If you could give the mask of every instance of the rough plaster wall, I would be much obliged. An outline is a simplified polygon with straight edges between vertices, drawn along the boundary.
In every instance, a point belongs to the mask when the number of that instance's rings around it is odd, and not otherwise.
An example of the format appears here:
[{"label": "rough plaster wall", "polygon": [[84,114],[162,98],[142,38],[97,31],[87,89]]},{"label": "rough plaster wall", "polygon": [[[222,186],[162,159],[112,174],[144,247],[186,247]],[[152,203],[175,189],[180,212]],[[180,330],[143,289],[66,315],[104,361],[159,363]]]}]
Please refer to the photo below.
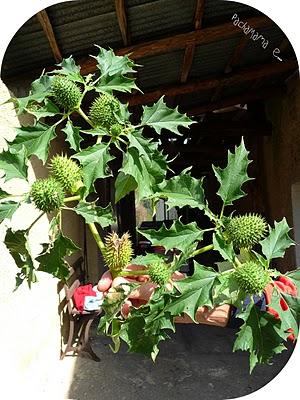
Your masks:
[{"label": "rough plaster wall", "polygon": [[[273,132],[272,136],[263,138],[261,144],[261,156],[263,160],[264,169],[261,176],[262,185],[264,188],[264,197],[269,220],[280,220],[285,216],[291,228],[294,224],[293,218],[292,197],[292,185],[300,180],[300,85],[298,77],[294,77],[288,84],[288,91],[283,97],[274,99],[267,102],[266,108],[267,114],[273,125]],[[290,248],[287,253],[285,258],[276,260],[276,266],[283,271],[289,270],[295,268],[295,248]]]},{"label": "rough plaster wall", "polygon": [[[0,332],[0,340],[2,345],[1,360],[2,367],[1,380],[1,393],[9,393],[10,398],[15,398],[13,394],[17,391],[24,393],[33,393],[46,387],[57,368],[61,347],[60,318],[58,314],[58,307],[61,297],[57,292],[57,286],[58,280],[43,272],[38,273],[38,283],[32,285],[32,290],[28,289],[26,281],[16,292],[12,292],[15,286],[15,275],[18,269],[3,242],[7,226],[11,226],[15,229],[26,229],[39,213],[30,203],[19,208],[10,221],[4,220],[0,227],[0,297],[2,326]],[[20,125],[11,103],[1,106],[0,113],[0,152],[7,147],[5,139],[12,140],[15,135],[14,127]],[[33,256],[41,251],[40,243],[46,242],[48,238],[48,231],[49,221],[45,215],[31,230],[29,238],[33,249]],[[5,182],[3,177],[0,181],[0,187],[14,195],[23,193],[28,191],[28,185],[24,180],[16,179]],[[67,233],[78,243],[80,239],[78,219],[71,220],[68,216]],[[29,182],[33,181],[35,176],[45,176],[45,169],[37,159],[29,169]],[[9,91],[0,80],[0,104],[10,97]],[[68,369],[68,377],[61,386],[66,386],[65,390],[67,391],[72,369]]]}]

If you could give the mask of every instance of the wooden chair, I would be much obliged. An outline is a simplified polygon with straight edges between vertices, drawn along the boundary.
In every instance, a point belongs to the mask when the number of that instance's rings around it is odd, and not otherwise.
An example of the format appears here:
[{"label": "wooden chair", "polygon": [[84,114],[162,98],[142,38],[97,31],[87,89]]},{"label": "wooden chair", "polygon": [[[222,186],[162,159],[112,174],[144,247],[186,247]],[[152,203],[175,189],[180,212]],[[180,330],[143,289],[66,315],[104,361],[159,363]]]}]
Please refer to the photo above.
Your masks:
[{"label": "wooden chair", "polygon": [[67,342],[65,350],[62,353],[60,359],[62,360],[68,352],[73,352],[79,355],[83,352],[88,353],[93,360],[99,362],[100,358],[95,354],[91,346],[89,338],[89,333],[91,325],[93,321],[96,317],[100,315],[101,310],[91,311],[84,311],[81,313],[75,308],[73,301],[73,296],[75,289],[79,287],[81,283],[80,283],[79,279],[76,279],[69,288],[67,284],[64,285],[64,288],[66,297],[67,307],[67,313],[69,321],[69,333]]}]

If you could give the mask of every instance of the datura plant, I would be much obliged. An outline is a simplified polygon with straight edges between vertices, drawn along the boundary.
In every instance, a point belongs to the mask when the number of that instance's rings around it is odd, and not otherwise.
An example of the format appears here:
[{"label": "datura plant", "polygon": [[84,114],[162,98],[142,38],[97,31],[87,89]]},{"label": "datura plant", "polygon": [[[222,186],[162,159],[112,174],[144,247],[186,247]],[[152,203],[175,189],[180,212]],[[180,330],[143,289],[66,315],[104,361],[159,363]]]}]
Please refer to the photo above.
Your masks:
[{"label": "datura plant", "polygon": [[[105,298],[98,331],[110,336],[114,345],[113,350],[117,351],[122,340],[127,343],[130,352],[142,353],[155,359],[159,351],[158,344],[168,338],[168,331],[175,331],[175,317],[186,314],[196,323],[197,308],[204,306],[210,308],[226,303],[235,306],[243,323],[239,329],[233,350],[250,351],[250,371],[259,363],[269,363],[274,355],[284,350],[286,341],[292,330],[295,339],[298,335],[300,297],[280,292],[274,284],[270,308],[276,311],[272,314],[257,308],[254,298],[283,274],[271,268],[273,259],[283,257],[287,248],[294,244],[289,235],[290,228],[284,218],[270,227],[263,217],[255,214],[237,215],[228,206],[245,195],[242,186],[251,179],[247,172],[250,161],[243,141],[233,152],[228,151],[228,162],[224,169],[212,166],[219,188],[216,194],[223,204],[219,214],[211,210],[205,196],[202,179],[191,177],[191,167],[172,177],[171,162],[160,148],[159,136],[166,130],[171,134],[180,135],[179,127],[188,128],[193,122],[186,115],[168,107],[162,97],[154,105],[144,106],[140,121],[134,125],[126,103],[120,101],[117,96],[137,89],[134,77],[136,65],[128,56],[116,56],[113,51],[100,48],[96,58],[98,73],[82,76],[72,57],[63,60],[54,71],[44,73],[32,83],[28,97],[12,99],[19,114],[30,113],[35,121],[32,125],[16,128],[16,137],[0,155],[0,167],[4,172],[5,181],[15,178],[27,179],[28,164],[33,155],[47,165],[48,177],[33,182],[29,192],[19,197],[11,196],[1,189],[0,219],[7,224],[5,243],[19,269],[16,279],[17,288],[24,280],[30,285],[37,280],[36,271],[44,271],[62,280],[68,278],[69,266],[65,258],[80,248],[64,235],[61,220],[61,212],[75,213],[83,218],[90,229],[106,264],[114,277],[133,275],[126,268],[129,263],[142,266],[134,275],[147,275],[156,287],[148,303],[138,307],[132,307],[126,319],[122,312],[122,306],[138,283],[123,284],[111,290]],[[99,228],[109,228],[115,221],[113,203],[100,208],[94,184],[96,180],[113,179],[115,184],[115,204],[133,190],[140,201],[149,199],[154,208],[159,199],[164,199],[168,208],[192,207],[202,211],[210,220],[211,227],[203,229],[195,222],[185,224],[178,218],[168,228],[163,224],[160,229],[143,230],[142,235],[154,245],[163,246],[165,254],[147,254],[133,258],[133,247],[128,232],[120,236],[114,231],[104,238]],[[36,220],[27,229],[14,231],[8,223],[22,203],[32,203],[40,212],[38,219],[47,212],[53,219],[50,225],[49,241],[43,244],[43,251],[34,259],[28,240],[29,232]],[[211,251],[224,261],[211,266],[204,266],[194,261],[194,274],[172,282],[172,274],[181,268],[183,264],[206,251]],[[66,154],[49,155],[53,140],[59,132],[63,132],[69,148]],[[300,290],[300,269],[285,274]],[[156,139],[149,139],[144,133],[144,127],[153,128]],[[111,162],[116,158],[120,159],[120,168],[113,171]],[[93,144],[87,147],[86,138]],[[212,244],[201,245],[204,240]]]}]

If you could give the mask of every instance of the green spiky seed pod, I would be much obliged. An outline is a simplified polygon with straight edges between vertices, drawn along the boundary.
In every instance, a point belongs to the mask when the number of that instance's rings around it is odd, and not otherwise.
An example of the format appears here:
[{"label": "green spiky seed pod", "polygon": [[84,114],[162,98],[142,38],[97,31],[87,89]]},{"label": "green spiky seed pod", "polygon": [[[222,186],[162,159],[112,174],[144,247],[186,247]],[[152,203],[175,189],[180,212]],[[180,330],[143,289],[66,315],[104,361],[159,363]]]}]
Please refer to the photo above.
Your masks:
[{"label": "green spiky seed pod", "polygon": [[121,124],[117,123],[115,124],[113,124],[110,129],[110,132],[113,137],[118,137],[122,132],[124,128]]},{"label": "green spiky seed pod", "polygon": [[90,109],[89,116],[93,124],[93,125],[97,126],[102,127],[108,130],[115,124],[118,122],[113,112],[118,112],[120,107],[119,102],[113,95],[107,94],[102,94],[94,101]]},{"label": "green spiky seed pod", "polygon": [[231,218],[226,226],[225,235],[228,239],[228,240],[232,242],[235,249],[242,249],[240,248],[250,249],[262,239],[265,235],[267,231],[267,224],[264,219],[264,218],[258,215],[249,214],[247,215],[239,216]]},{"label": "green spiky seed pod", "polygon": [[82,173],[81,169],[77,164],[77,163],[66,156],[62,155],[55,155],[51,160],[49,167],[50,167],[50,171],[55,180],[56,180],[61,184],[63,188],[66,192],[75,193],[82,184]]},{"label": "green spiky seed pod", "polygon": [[250,295],[258,294],[262,292],[271,280],[270,276],[268,271],[264,269],[261,265],[251,261],[249,261],[236,268],[236,269],[233,273],[233,275],[240,287],[246,293]]},{"label": "green spiky seed pod", "polygon": [[53,81],[51,88],[52,88],[52,94],[54,98],[55,103],[66,111],[72,111],[79,107],[81,98],[81,90],[74,82],[70,80],[65,76],[56,76]]},{"label": "green spiky seed pod", "polygon": [[151,281],[161,286],[164,286],[169,280],[171,276],[171,271],[167,264],[163,262],[155,262],[149,266],[149,270],[148,271]]},{"label": "green spiky seed pod", "polygon": [[102,253],[104,260],[106,264],[113,273],[114,276],[125,267],[130,263],[133,254],[132,243],[130,239],[130,234],[126,233],[121,236],[121,238],[114,232],[108,234],[105,240],[105,247]]},{"label": "green spiky seed pod", "polygon": [[45,212],[50,212],[60,208],[64,205],[64,194],[63,189],[60,183],[55,180],[55,179],[51,177],[44,179],[39,179],[33,183],[32,188],[31,186],[30,196],[38,209]]}]

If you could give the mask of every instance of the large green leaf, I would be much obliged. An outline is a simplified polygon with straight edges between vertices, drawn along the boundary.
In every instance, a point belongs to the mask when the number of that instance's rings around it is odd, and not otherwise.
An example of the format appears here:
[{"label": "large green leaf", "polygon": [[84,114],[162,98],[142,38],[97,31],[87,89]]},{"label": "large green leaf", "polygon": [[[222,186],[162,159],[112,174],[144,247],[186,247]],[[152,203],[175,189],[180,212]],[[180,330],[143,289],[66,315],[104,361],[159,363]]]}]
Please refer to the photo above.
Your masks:
[{"label": "large green leaf", "polygon": [[134,89],[138,90],[138,88],[135,83],[135,81],[133,78],[129,78],[122,75],[118,75],[110,76],[107,75],[100,78],[100,79],[94,87],[97,92],[104,93],[110,93],[114,91],[125,92],[129,92],[129,93]]},{"label": "large green leaf", "polygon": [[116,221],[113,216],[113,212],[112,208],[110,204],[104,208],[98,206],[93,202],[88,203],[83,201],[80,201],[77,206],[73,209],[76,213],[84,218],[87,224],[92,223],[98,223],[104,228],[110,225]]},{"label": "large green leaf", "polygon": [[180,220],[176,220],[168,230],[164,224],[159,230],[150,229],[138,231],[146,238],[151,241],[153,245],[160,245],[165,247],[166,251],[173,249],[177,249],[183,252],[190,247],[193,242],[201,240],[203,237],[203,232],[197,226],[195,222],[184,225]]},{"label": "large green leaf", "polygon": [[11,201],[8,201],[4,202],[0,202],[0,223],[6,218],[11,219],[12,216],[19,206],[19,203],[17,202]]},{"label": "large green leaf", "polygon": [[115,183],[115,202],[117,202],[124,197],[129,193],[137,188],[137,183],[133,176],[125,174],[121,171],[117,176]]},{"label": "large green leaf", "polygon": [[158,185],[157,195],[162,198],[166,198],[166,203],[169,208],[176,207],[182,207],[189,206],[195,208],[203,209],[205,205],[204,195],[204,191],[202,185],[203,179],[198,180],[192,177],[188,171],[189,170],[185,170],[179,175],[171,178],[165,181]]},{"label": "large green leaf", "polygon": [[225,206],[228,205],[232,205],[233,201],[245,196],[245,192],[241,188],[244,183],[252,179],[248,177],[247,170],[248,166],[251,162],[248,158],[249,152],[245,149],[243,139],[239,147],[235,147],[235,153],[228,152],[228,162],[227,166],[223,169],[213,166],[214,173],[220,184],[220,187],[217,193],[222,199]]},{"label": "large green leaf", "polygon": [[286,249],[295,244],[291,239],[288,234],[290,229],[285,218],[284,218],[279,222],[275,221],[273,229],[269,227],[269,235],[263,240],[260,243],[262,247],[262,252],[266,257],[268,261],[274,258],[279,258],[284,256]]},{"label": "large green leaf", "polygon": [[13,98],[12,100],[17,106],[18,115],[23,113],[30,102],[34,102],[41,103],[45,98],[51,94],[51,86],[53,77],[45,74],[42,74],[39,78],[32,82],[30,92],[28,96],[21,98]]},{"label": "large green leaf", "polygon": [[51,126],[40,123],[35,124],[37,125],[24,127],[16,128],[17,134],[16,138],[14,140],[9,146],[17,152],[18,152],[22,149],[23,145],[25,147],[27,152],[27,156],[36,155],[44,164],[48,157],[49,145],[51,141],[55,138],[55,126]]},{"label": "large green leaf", "polygon": [[[144,138],[142,136],[139,132],[134,132],[128,136],[129,142],[128,151],[124,154],[122,167],[120,170],[125,176],[130,176],[135,180],[138,191],[138,199],[147,198],[154,194],[154,189],[165,177],[167,165],[166,157],[157,149],[158,145],[157,143],[150,142]],[[128,193],[125,188],[118,194],[118,198],[121,198],[120,195],[124,195]],[[131,191],[134,186],[133,181],[128,181]]]},{"label": "large green leaf", "polygon": [[214,250],[219,252],[219,253],[223,258],[225,260],[232,262],[234,261],[235,255],[233,248],[233,244],[231,242],[229,243],[226,242],[223,237],[219,232],[215,232],[213,235],[213,242]]},{"label": "large green leaf", "polygon": [[24,147],[21,147],[19,151],[17,152],[12,149],[9,151],[5,151],[0,154],[0,169],[4,170],[5,174],[5,181],[15,178],[27,179],[27,174],[28,168],[26,164],[26,159],[25,154],[26,152]]},{"label": "large green leaf", "polygon": [[69,79],[73,81],[83,83],[85,79],[81,76],[80,71],[80,66],[76,65],[76,64],[72,56],[69,57],[65,59],[63,59],[61,63],[57,64],[56,65],[62,68],[59,69],[51,72],[52,73],[69,76],[68,77]]},{"label": "large green leaf", "polygon": [[64,258],[71,255],[76,251],[81,249],[76,245],[74,244],[72,240],[66,237],[61,233],[59,233],[56,238],[54,242],[49,244],[45,246],[46,251],[35,259],[40,263],[38,270],[46,272],[60,279],[64,279],[68,276],[69,272],[69,265]]},{"label": "large green leaf", "polygon": [[180,135],[180,132],[178,131],[178,127],[188,127],[196,121],[192,121],[186,114],[182,114],[178,111],[178,107],[174,109],[169,108],[164,102],[164,98],[162,97],[152,106],[143,106],[143,113],[141,121],[141,126],[147,125],[153,128],[159,135],[162,129],[166,129],[176,134]]},{"label": "large green leaf", "polygon": [[1,200],[5,198],[10,197],[11,195],[0,188],[0,200]]},{"label": "large green leaf", "polygon": [[48,117],[52,117],[58,114],[61,114],[59,109],[51,100],[47,99],[46,99],[43,105],[35,104],[36,103],[32,104],[29,103],[26,108],[26,111],[31,114],[35,116],[36,120],[38,121],[42,118]]},{"label": "large green leaf", "polygon": [[213,307],[213,289],[219,274],[212,269],[201,265],[195,262],[195,271],[193,276],[187,278],[176,282],[174,284],[181,294],[173,297],[171,304],[166,307],[165,311],[170,312],[174,317],[184,313],[190,316],[195,322],[196,313],[199,307],[204,306]]},{"label": "large green leaf", "polygon": [[[288,330],[288,329],[292,328],[294,334],[297,338],[299,332],[300,316],[300,297],[296,297],[289,295],[285,293],[280,293],[277,289],[273,289],[271,302],[269,306],[278,312],[281,322],[281,326],[284,332]],[[281,306],[279,302],[283,300],[288,304],[288,309],[284,311]]]},{"label": "large green leaf", "polygon": [[296,285],[298,292],[298,296],[300,296],[300,268],[295,269],[297,270],[290,271],[285,274],[288,278],[292,280],[292,282]]},{"label": "large green leaf", "polygon": [[262,312],[255,304],[251,303],[246,309],[241,311],[237,316],[245,321],[241,327],[234,344],[233,351],[241,350],[244,351],[249,351],[250,355],[250,374],[257,363],[269,363],[274,355],[282,352],[286,348],[282,343],[286,336],[281,329],[281,322],[277,320],[270,314],[266,312]]},{"label": "large green leaf", "polygon": [[91,56],[96,59],[97,63],[97,67],[98,67],[100,71],[102,76],[107,75],[111,76],[120,74],[123,75],[136,72],[134,68],[137,65],[127,56],[119,56],[115,55],[112,49],[107,50],[101,47],[96,45],[99,49],[99,54],[96,56]]},{"label": "large green leaf", "polygon": [[8,229],[5,237],[4,242],[6,246],[14,260],[18,268],[22,269],[16,276],[16,289],[26,278],[30,288],[32,282],[33,283],[36,282],[35,270],[28,243],[28,231],[16,231],[14,232],[10,229]]},{"label": "large green leaf", "polygon": [[80,144],[83,139],[80,134],[80,130],[81,128],[73,126],[72,121],[68,120],[66,125],[62,130],[66,135],[67,136],[66,140],[69,142],[70,148],[77,152],[80,151]]},{"label": "large green leaf", "polygon": [[107,163],[115,158],[109,154],[108,149],[108,145],[100,143],[83,150],[81,152],[71,156],[78,159],[83,167],[83,180],[88,192],[95,190],[94,189],[94,184],[95,180],[101,178],[105,178],[112,175],[112,174]]}]

